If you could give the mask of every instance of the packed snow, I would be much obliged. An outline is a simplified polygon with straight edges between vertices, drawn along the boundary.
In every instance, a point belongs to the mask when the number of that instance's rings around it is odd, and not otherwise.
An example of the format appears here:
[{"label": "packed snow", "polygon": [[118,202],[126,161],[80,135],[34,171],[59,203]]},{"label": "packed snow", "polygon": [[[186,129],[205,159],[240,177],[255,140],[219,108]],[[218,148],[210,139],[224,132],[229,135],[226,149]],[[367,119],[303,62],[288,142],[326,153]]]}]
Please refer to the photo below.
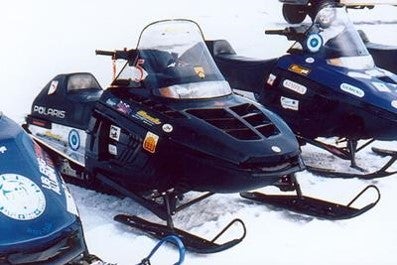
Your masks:
[{"label": "packed snow", "polygon": [[[140,32],[147,23],[166,18],[189,18],[199,23],[207,39],[228,39],[238,53],[253,57],[278,57],[291,44],[282,37],[264,35],[264,29],[278,29],[286,26],[281,14],[281,5],[277,0],[268,1],[260,0],[242,1],[210,0],[194,1],[179,0],[159,1],[152,0],[140,1],[116,0],[112,1],[37,0],[33,1],[8,1],[2,4],[0,19],[1,38],[0,47],[0,108],[4,114],[22,123],[25,115],[30,112],[31,102],[45,84],[56,74],[78,71],[91,71],[105,88],[111,80],[111,64],[109,59],[95,56],[94,49],[112,49],[135,46]],[[322,220],[247,201],[234,194],[217,194],[177,214],[174,219],[176,226],[210,239],[235,217],[243,219],[247,227],[247,235],[244,241],[233,248],[217,254],[205,255],[187,253],[185,264],[297,264],[301,265],[342,264],[376,264],[381,265],[396,264],[397,242],[396,210],[397,192],[397,175],[386,178],[369,181],[354,179],[347,180],[322,178],[303,171],[297,175],[304,194],[346,204],[364,187],[375,183],[381,191],[382,197],[378,205],[363,215],[349,220],[337,221]],[[130,199],[117,197],[70,185],[71,190],[78,205],[89,250],[105,260],[123,265],[136,264],[148,254],[157,241],[136,230],[132,230],[114,221],[112,217],[119,213],[135,214],[153,221],[160,221],[154,215]],[[363,29],[372,41],[397,46],[397,7],[381,6],[371,10],[354,10],[348,11],[357,27]],[[170,246],[160,249],[151,264],[173,264],[177,259],[177,250]],[[375,156],[368,147],[359,154],[359,164],[371,167],[383,165],[384,159]],[[377,197],[371,192],[355,204],[360,207]],[[306,156],[317,157],[315,148],[303,147]],[[397,149],[397,143],[377,142],[377,146]],[[334,167],[341,168],[344,162],[337,160],[331,162]],[[235,236],[239,236],[241,232],[237,226],[230,232]],[[268,192],[279,192],[274,189],[264,188]]]}]

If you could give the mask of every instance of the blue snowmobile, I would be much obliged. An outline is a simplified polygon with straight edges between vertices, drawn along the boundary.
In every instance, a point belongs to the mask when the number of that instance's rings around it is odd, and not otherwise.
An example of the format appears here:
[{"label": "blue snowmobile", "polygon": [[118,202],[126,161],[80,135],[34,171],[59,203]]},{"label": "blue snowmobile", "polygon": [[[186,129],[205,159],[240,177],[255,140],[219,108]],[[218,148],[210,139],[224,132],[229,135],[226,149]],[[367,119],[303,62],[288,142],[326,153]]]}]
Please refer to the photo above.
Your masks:
[{"label": "blue snowmobile", "polygon": [[[174,214],[216,193],[229,193],[244,192],[273,184],[283,190],[297,191],[297,195],[290,196],[243,193],[245,197],[262,201],[304,213],[331,219],[349,218],[362,213],[374,206],[376,202],[359,209],[303,196],[293,173],[303,169],[299,145],[293,133],[279,117],[256,102],[234,94],[215,64],[204,42],[202,31],[196,23],[186,20],[167,20],[153,23],[143,29],[136,50],[97,51],[97,54],[110,56],[114,60],[126,61],[123,67],[115,77],[110,87],[103,91],[94,77],[88,73],[75,73],[58,75],[46,85],[33,102],[31,114],[27,118],[26,130],[43,146],[57,158],[63,174],[80,180],[93,188],[104,185],[135,200],[166,222],[166,225],[146,221],[138,216],[118,215],[115,220],[144,231],[158,238],[172,234],[180,236],[188,249],[202,253],[211,253],[227,249],[241,242],[245,235],[245,226],[241,220],[235,219],[211,241],[176,228],[172,218]],[[241,237],[222,243],[215,242],[233,223],[239,223],[242,228]],[[206,192],[201,196],[183,203],[183,195],[190,191]]]},{"label": "blue snowmobile", "polygon": [[[0,225],[1,229],[0,244],[0,265],[22,265],[26,264],[49,265],[111,265],[111,263],[103,262],[97,257],[89,253],[84,239],[83,230],[76,205],[66,185],[52,161],[45,151],[17,124],[0,113]],[[184,246],[178,237],[166,237],[156,245],[148,257],[143,260],[141,264],[148,264],[152,256],[164,242],[170,242],[176,245],[179,250],[180,258],[177,264],[182,264],[184,259]]]},{"label": "blue snowmobile", "polygon": [[[225,41],[207,42],[211,47],[216,63],[233,88],[253,92],[259,102],[282,117],[292,129],[302,144],[309,143],[324,149],[341,158],[351,162],[351,167],[365,171],[357,165],[355,158],[356,153],[376,140],[397,140],[397,76],[391,72],[377,67],[373,59],[347,15],[344,8],[332,4],[322,5],[311,26],[304,25],[278,30],[267,30],[267,34],[282,35],[295,42],[285,56],[268,60],[260,60],[237,56],[230,44]],[[318,173],[338,177],[353,177],[370,178],[383,177],[396,173],[388,170],[397,159],[397,153],[389,150],[373,149],[378,154],[391,156],[389,161],[378,171],[371,173],[354,173],[342,172],[311,166],[307,168]],[[345,144],[343,147],[325,142],[320,138],[338,137]],[[358,140],[369,140],[359,147]]]},{"label": "blue snowmobile", "polygon": [[87,265],[89,260],[96,262],[88,253],[86,244],[84,240],[83,231],[76,206],[72,197],[50,158],[38,144],[32,141],[29,135],[18,125],[6,117],[0,114],[0,225],[1,229],[0,244],[0,264],[49,264],[53,265],[76,264],[85,261]]}]

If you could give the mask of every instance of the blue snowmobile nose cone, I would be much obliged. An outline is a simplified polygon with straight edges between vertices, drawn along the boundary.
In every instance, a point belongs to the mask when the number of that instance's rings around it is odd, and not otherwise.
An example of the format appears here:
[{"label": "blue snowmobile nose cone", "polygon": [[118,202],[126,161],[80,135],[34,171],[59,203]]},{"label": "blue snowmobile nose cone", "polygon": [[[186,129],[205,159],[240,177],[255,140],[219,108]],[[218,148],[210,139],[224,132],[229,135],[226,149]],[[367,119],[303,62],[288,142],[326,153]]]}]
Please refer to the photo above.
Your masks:
[{"label": "blue snowmobile nose cone", "polygon": [[66,264],[87,251],[76,207],[70,194],[49,157],[38,145],[33,143],[29,136],[16,124],[4,116],[0,118],[0,167],[0,225],[2,229],[0,239],[0,264],[23,264],[41,262],[40,264]]}]

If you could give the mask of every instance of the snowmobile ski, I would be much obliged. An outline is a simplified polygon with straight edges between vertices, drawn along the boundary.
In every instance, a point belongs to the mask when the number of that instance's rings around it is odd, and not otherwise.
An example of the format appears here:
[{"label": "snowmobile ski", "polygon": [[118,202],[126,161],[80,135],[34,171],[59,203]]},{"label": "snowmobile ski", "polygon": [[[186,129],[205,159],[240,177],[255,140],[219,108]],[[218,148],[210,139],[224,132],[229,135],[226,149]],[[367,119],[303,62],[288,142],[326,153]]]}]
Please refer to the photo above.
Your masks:
[{"label": "snowmobile ski", "polygon": [[[299,213],[325,219],[332,220],[349,219],[360,215],[371,209],[377,204],[381,197],[379,189],[375,185],[370,185],[365,188],[359,193],[346,205],[344,205],[315,198],[303,196],[299,185],[294,177],[292,177],[292,186],[295,187],[296,195],[272,195],[256,192],[246,192],[240,193],[241,197],[248,199],[286,209]],[[373,189],[377,192],[377,197],[375,201],[359,209],[352,207],[352,204],[365,193],[368,189]]]},{"label": "snowmobile ski", "polygon": [[335,178],[350,178],[371,179],[380,178],[390,176],[397,173],[397,171],[388,171],[397,159],[397,151],[388,150],[372,147],[372,151],[376,154],[384,157],[386,156],[390,156],[390,159],[379,169],[375,171],[370,173],[366,173],[366,170],[360,167],[356,164],[355,157],[356,153],[361,150],[365,147],[374,142],[374,140],[372,139],[363,144],[359,147],[357,147],[357,141],[347,140],[347,147],[341,148],[332,145],[326,144],[320,141],[307,139],[306,138],[298,137],[302,140],[308,143],[323,149],[338,157],[342,159],[351,161],[351,167],[357,169],[363,173],[349,172],[339,172],[329,168],[322,168],[306,164],[306,169],[312,173],[326,177]]},{"label": "snowmobile ski", "polygon": [[[235,219],[228,224],[218,235],[211,240],[205,239],[176,228],[172,228],[168,226],[150,222],[139,217],[133,215],[129,215],[119,214],[114,217],[114,220],[129,226],[132,227],[137,228],[159,239],[168,236],[172,235],[180,237],[183,243],[187,249],[193,252],[206,254],[219,252],[230,248],[238,244],[245,238],[246,234],[246,229],[244,223],[239,219]],[[221,244],[214,242],[221,236],[235,223],[239,223],[243,229],[243,233],[241,237]]]}]

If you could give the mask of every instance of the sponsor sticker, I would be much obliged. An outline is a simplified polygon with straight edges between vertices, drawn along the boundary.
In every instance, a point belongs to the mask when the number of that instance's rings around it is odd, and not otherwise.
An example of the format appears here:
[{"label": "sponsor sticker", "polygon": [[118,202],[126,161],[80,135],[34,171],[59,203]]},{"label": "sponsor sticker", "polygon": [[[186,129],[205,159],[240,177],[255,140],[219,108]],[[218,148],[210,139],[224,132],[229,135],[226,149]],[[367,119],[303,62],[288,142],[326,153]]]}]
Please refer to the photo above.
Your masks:
[{"label": "sponsor sticker", "polygon": [[390,93],[391,91],[388,86],[383,83],[379,82],[372,82],[372,85],[380,92],[386,92]]},{"label": "sponsor sticker", "polygon": [[73,151],[77,151],[79,149],[80,145],[80,136],[78,132],[74,129],[73,129],[69,132],[68,139],[68,143],[70,147]]},{"label": "sponsor sticker", "polygon": [[299,65],[293,64],[287,69],[290,71],[296,73],[300,75],[307,76],[311,71],[310,69]]},{"label": "sponsor sticker", "polygon": [[151,153],[155,153],[156,151],[157,144],[159,139],[159,136],[149,131],[148,131],[145,138],[143,142],[143,148],[149,152]]},{"label": "sponsor sticker", "polygon": [[116,141],[119,141],[121,133],[121,128],[117,126],[113,125],[111,125],[109,133],[109,138],[110,138]]},{"label": "sponsor sticker", "polygon": [[392,107],[396,108],[397,110],[397,100],[393,100],[391,103]]},{"label": "sponsor sticker", "polygon": [[65,183],[62,183],[62,186],[64,190],[66,201],[66,209],[68,212],[77,216],[79,216],[77,207],[73,198],[70,192]]},{"label": "sponsor sticker", "polygon": [[40,173],[42,174],[41,179],[42,183],[42,187],[46,189],[51,190],[59,195],[61,195],[61,190],[59,182],[57,173],[54,168],[54,165],[52,161],[47,154],[43,152],[42,148],[37,144],[35,144],[34,147],[37,158],[38,165]]},{"label": "sponsor sticker", "polygon": [[300,110],[299,109],[299,101],[297,100],[285,97],[281,97],[280,100],[281,105],[284,109],[288,109],[296,111]]},{"label": "sponsor sticker", "polygon": [[315,59],[313,57],[309,57],[305,59],[305,62],[311,64],[315,62]]},{"label": "sponsor sticker", "polygon": [[291,90],[297,93],[302,95],[306,94],[307,90],[307,88],[305,86],[295,82],[288,79],[285,79],[283,82],[283,86],[286,88]]},{"label": "sponsor sticker", "polygon": [[152,116],[145,111],[143,110],[139,110],[138,112],[132,115],[134,118],[138,119],[147,124],[152,126],[155,125],[159,125],[161,124],[161,120],[157,118]]},{"label": "sponsor sticker", "polygon": [[277,146],[272,146],[271,149],[276,153],[280,153],[281,152],[281,148]]},{"label": "sponsor sticker", "polygon": [[131,108],[129,104],[125,103],[122,101],[120,101],[116,106],[116,110],[119,112],[127,115],[131,113]]},{"label": "sponsor sticker", "polygon": [[341,90],[348,93],[361,98],[365,96],[365,92],[361,89],[352,85],[346,83],[342,83],[340,86]]},{"label": "sponsor sticker", "polygon": [[162,127],[163,131],[167,133],[171,133],[173,130],[173,126],[170,124],[164,124]]},{"label": "sponsor sticker", "polygon": [[54,93],[55,93],[56,89],[57,91],[58,83],[60,83],[56,80],[53,80],[50,85],[48,92],[48,95],[50,95]]},{"label": "sponsor sticker", "polygon": [[117,151],[117,147],[115,145],[109,144],[108,147],[108,152],[111,154],[116,156],[118,152]]},{"label": "sponsor sticker", "polygon": [[5,146],[1,146],[0,149],[0,153],[3,154],[7,151],[7,148]]},{"label": "sponsor sticker", "polygon": [[206,77],[205,73],[204,68],[200,66],[196,66],[195,68],[194,66],[194,70],[197,76],[198,76],[202,79],[204,79]]},{"label": "sponsor sticker", "polygon": [[270,74],[267,80],[267,84],[271,86],[273,86],[274,83],[277,77],[275,76],[277,75],[271,74]]},{"label": "sponsor sticker", "polygon": [[46,202],[44,194],[38,185],[26,177],[18,174],[0,174],[0,213],[1,213],[13,219],[20,220],[22,221],[35,219],[43,213],[46,207]]}]

